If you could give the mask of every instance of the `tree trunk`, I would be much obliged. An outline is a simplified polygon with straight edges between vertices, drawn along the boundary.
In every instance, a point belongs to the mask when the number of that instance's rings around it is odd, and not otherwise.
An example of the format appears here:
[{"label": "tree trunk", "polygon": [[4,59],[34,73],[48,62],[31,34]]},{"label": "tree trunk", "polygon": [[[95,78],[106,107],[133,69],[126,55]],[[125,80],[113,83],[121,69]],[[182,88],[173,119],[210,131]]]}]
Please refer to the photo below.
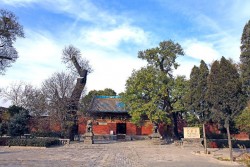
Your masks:
[{"label": "tree trunk", "polygon": [[175,138],[179,140],[180,139],[178,131],[178,124],[177,120],[178,122],[177,117],[177,112],[173,112],[172,114],[174,126],[173,131],[174,129],[174,134]]},{"label": "tree trunk", "polygon": [[70,110],[69,110],[72,115],[74,123],[71,128],[70,137],[71,140],[74,140],[74,136],[77,134],[78,134],[77,116],[77,114],[78,106],[82,92],[86,84],[87,78],[87,70],[82,70],[82,73],[79,72],[79,75],[83,78],[79,78],[78,77],[77,82],[70,98]]},{"label": "tree trunk", "polygon": [[226,120],[225,126],[226,126],[227,133],[228,139],[229,152],[230,156],[230,161],[233,161],[232,147],[231,136],[230,134],[229,121]]},{"label": "tree trunk", "polygon": [[206,136],[205,123],[203,123],[203,133],[204,147],[204,153],[207,154],[207,143]]}]

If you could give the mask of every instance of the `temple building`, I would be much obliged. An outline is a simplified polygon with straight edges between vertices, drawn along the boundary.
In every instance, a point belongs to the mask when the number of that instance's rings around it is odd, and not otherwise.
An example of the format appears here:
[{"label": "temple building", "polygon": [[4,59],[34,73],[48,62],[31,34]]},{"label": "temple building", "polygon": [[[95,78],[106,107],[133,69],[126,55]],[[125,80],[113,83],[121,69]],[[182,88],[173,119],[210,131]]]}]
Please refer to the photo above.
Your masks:
[{"label": "temple building", "polygon": [[93,131],[94,135],[112,135],[117,136],[117,138],[121,137],[126,137],[143,136],[143,135],[147,136],[151,134],[153,126],[151,125],[153,124],[146,120],[143,126],[137,126],[130,121],[130,116],[126,110],[125,109],[125,105],[121,100],[120,96],[97,96],[93,98],[91,105],[88,111],[89,116],[86,119],[86,116],[78,116],[79,120],[78,125],[78,130],[79,134],[84,134],[86,130],[86,123],[87,119],[91,119],[93,120]]}]

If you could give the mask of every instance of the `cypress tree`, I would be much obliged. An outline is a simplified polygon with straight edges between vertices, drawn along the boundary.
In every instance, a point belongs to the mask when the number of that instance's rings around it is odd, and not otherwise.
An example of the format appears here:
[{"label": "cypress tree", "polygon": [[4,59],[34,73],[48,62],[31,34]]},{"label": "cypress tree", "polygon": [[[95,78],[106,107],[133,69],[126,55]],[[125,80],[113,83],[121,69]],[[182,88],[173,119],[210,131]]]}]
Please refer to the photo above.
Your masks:
[{"label": "cypress tree", "polygon": [[240,46],[241,52],[240,58],[241,64],[241,74],[243,89],[245,94],[247,95],[249,101],[250,99],[250,19],[247,24],[245,26],[243,30],[242,36],[241,39],[241,48]]},{"label": "cypress tree", "polygon": [[244,108],[245,104],[244,97],[242,91],[239,74],[235,66],[228,60],[226,60],[223,56],[220,61],[221,62],[216,61],[212,64],[211,71],[208,77],[208,88],[206,98],[211,108],[214,120],[223,121],[225,127],[227,131],[228,138],[228,142],[230,154],[230,160],[233,161],[232,152],[232,148],[230,132],[229,124],[232,119]]},{"label": "cypress tree", "polygon": [[207,89],[207,79],[209,72],[208,68],[206,64],[203,60],[201,60],[199,68],[195,66],[193,68],[190,77],[190,95],[191,109],[194,113],[194,114],[198,116],[199,120],[203,125],[203,129],[204,147],[204,152],[207,153],[206,135],[205,130],[205,124],[208,118],[208,108],[205,96]]}]

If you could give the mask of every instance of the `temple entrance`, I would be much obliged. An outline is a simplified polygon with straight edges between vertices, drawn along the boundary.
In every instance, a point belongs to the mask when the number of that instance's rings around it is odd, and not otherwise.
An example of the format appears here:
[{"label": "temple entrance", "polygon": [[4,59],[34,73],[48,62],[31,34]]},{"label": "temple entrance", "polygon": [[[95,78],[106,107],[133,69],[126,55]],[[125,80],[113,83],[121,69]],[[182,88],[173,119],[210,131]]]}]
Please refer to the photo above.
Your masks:
[{"label": "temple entrance", "polygon": [[117,134],[126,134],[126,123],[117,123],[116,135]]},{"label": "temple entrance", "polygon": [[121,139],[125,139],[126,135],[126,123],[117,123],[116,126],[116,130],[117,140]]},{"label": "temple entrance", "polygon": [[126,123],[117,123],[117,127],[116,132],[117,136],[117,140],[122,140],[120,139],[124,140],[126,137]]}]

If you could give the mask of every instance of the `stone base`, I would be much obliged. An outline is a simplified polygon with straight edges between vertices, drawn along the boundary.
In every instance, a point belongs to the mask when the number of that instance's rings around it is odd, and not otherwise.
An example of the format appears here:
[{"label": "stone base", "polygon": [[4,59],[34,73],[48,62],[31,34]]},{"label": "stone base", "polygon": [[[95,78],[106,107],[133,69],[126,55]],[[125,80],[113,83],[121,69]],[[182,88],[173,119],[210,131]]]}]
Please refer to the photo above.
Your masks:
[{"label": "stone base", "polygon": [[154,133],[150,135],[152,143],[152,144],[156,145],[160,145],[164,143],[163,142],[161,139],[161,135],[158,133]]},{"label": "stone base", "polygon": [[203,147],[202,142],[203,139],[201,138],[182,138],[182,147],[189,147],[202,148]]},{"label": "stone base", "polygon": [[92,132],[87,132],[89,133],[85,133],[84,136],[84,144],[93,144],[93,136],[94,136]]}]

